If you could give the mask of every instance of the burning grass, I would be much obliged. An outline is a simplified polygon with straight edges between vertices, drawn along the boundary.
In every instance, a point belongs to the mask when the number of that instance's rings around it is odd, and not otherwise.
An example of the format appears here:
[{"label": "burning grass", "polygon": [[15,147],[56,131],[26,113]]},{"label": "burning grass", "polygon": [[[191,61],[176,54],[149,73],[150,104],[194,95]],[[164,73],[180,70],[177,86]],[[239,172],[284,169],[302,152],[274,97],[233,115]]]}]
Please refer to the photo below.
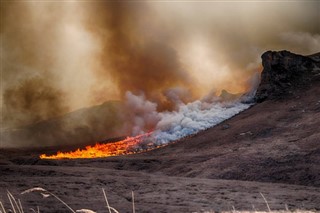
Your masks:
[{"label": "burning grass", "polygon": [[84,150],[78,149],[76,151],[66,152],[59,152],[54,155],[48,155],[44,154],[40,155],[40,159],[66,159],[89,158],[98,158],[114,156],[131,154],[138,153],[151,150],[157,148],[158,148],[150,139],[152,132],[144,134],[133,137],[128,137],[125,139],[117,142],[104,144],[98,143],[93,146],[86,146]]},{"label": "burning grass", "polygon": [[[69,152],[59,152],[54,155],[48,155],[44,154],[40,155],[40,159],[65,159],[88,158],[98,158],[139,153],[149,151],[166,145],[202,131],[214,126],[250,107],[252,104],[241,103],[242,98],[238,100],[229,102],[212,101],[212,103],[203,101],[197,101],[180,106],[178,110],[173,112],[165,112],[159,113],[155,111],[146,112],[145,116],[149,117],[155,115],[160,119],[157,124],[154,131],[132,137],[128,137],[124,140],[112,143],[98,143],[93,146],[88,146],[84,149],[79,149]],[[151,103],[144,99],[144,97],[136,96],[131,94],[132,98],[141,103],[141,105]]]}]

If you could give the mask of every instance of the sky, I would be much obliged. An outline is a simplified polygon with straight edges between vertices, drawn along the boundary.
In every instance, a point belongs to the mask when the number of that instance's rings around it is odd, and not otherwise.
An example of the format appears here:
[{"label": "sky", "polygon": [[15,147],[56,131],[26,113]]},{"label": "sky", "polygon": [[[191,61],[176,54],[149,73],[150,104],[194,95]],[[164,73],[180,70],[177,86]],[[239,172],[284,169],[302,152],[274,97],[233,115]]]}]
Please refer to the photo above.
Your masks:
[{"label": "sky", "polygon": [[320,51],[320,1],[314,1],[98,1],[1,1],[1,23],[0,27],[1,47],[1,127],[5,129],[18,127],[57,117],[82,108],[98,105],[111,100],[125,100],[127,92],[142,96],[156,104],[158,111],[174,110],[177,102],[188,103],[212,95],[219,95],[223,88],[231,93],[243,93],[250,90],[252,76],[262,71],[260,55],[267,50],[287,50],[305,55],[312,54]]}]

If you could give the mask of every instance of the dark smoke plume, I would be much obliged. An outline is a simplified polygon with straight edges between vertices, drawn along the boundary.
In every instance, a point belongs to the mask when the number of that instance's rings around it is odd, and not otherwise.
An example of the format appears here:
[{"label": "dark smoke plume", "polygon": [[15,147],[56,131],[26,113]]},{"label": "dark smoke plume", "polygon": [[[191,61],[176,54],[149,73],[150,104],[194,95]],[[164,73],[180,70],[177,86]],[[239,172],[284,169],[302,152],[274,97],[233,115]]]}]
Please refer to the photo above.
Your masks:
[{"label": "dark smoke plume", "polygon": [[[31,79],[27,79],[23,81],[18,85],[14,87],[7,88],[4,92],[3,96],[3,100],[5,104],[3,111],[3,120],[5,123],[9,123],[13,126],[21,126],[34,123],[54,117],[58,116],[63,112],[67,112],[67,106],[63,104],[64,102],[64,96],[62,92],[55,88],[51,86],[48,80],[43,79],[39,78],[33,78]],[[15,115],[14,117],[11,115]]]},{"label": "dark smoke plume", "polygon": [[[68,112],[68,104],[66,103],[64,91],[57,85],[57,79],[55,73],[48,71],[54,62],[54,43],[56,39],[54,23],[51,27],[42,24],[35,19],[36,15],[28,2],[4,2],[1,9],[2,27],[1,25],[2,53],[2,90],[1,92],[3,104],[3,123],[1,124],[3,128],[14,127],[30,124],[54,117]],[[52,20],[46,20],[51,23]]]},{"label": "dark smoke plume", "polygon": [[[189,87],[191,81],[188,74],[184,69],[182,65],[178,54],[174,47],[170,45],[170,41],[160,36],[153,36],[149,34],[148,29],[152,30],[153,26],[158,24],[156,20],[150,20],[146,24],[142,18],[152,16],[152,10],[144,3],[108,2],[97,4],[93,9],[97,15],[97,19],[93,19],[94,23],[88,23],[89,27],[96,35],[100,40],[103,46],[101,60],[103,67],[98,74],[103,78],[112,78],[121,97],[128,91],[135,93],[139,93],[143,92],[147,98],[157,102],[161,108],[168,108],[170,104],[164,95],[164,91],[169,88],[178,86]],[[146,29],[139,28],[142,24]],[[98,27],[93,24],[98,23]],[[90,27],[93,25],[97,28]]]}]

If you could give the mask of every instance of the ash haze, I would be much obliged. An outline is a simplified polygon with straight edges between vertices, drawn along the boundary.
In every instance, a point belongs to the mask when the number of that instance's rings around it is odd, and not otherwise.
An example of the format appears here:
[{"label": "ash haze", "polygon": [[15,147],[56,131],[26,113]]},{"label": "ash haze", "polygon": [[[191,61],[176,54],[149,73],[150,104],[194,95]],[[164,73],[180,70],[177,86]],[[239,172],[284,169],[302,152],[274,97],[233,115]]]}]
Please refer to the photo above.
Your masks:
[{"label": "ash haze", "polygon": [[[72,111],[104,103],[113,100],[127,101],[129,94],[135,94],[150,101],[149,105],[159,111],[178,110],[178,106],[219,94],[224,89],[232,93],[244,93],[250,90],[252,85],[252,77],[261,71],[260,56],[266,49],[279,50],[284,49],[302,54],[311,54],[320,50],[320,2],[316,1],[228,2],[190,2],[132,1],[110,2],[96,1],[84,2],[68,1],[64,2],[38,1],[1,1],[1,56],[2,68],[1,91],[2,129],[6,131],[61,116]],[[85,119],[74,135],[95,135],[106,126],[110,128],[97,138],[118,136],[131,133],[136,127],[137,117],[129,110],[137,108],[128,104],[110,107],[102,121],[97,120],[98,114]],[[56,140],[65,141],[57,136],[69,130],[60,124],[56,134],[51,131],[50,144],[54,144]],[[9,137],[8,143],[15,143],[20,137]],[[138,121],[145,126],[152,126],[149,121]],[[154,114],[155,120],[152,125],[157,126],[158,116]],[[67,126],[71,128],[75,122],[69,120]],[[39,140],[31,137],[35,144]],[[126,124],[119,127],[119,121]],[[88,140],[97,140],[89,136]]]}]

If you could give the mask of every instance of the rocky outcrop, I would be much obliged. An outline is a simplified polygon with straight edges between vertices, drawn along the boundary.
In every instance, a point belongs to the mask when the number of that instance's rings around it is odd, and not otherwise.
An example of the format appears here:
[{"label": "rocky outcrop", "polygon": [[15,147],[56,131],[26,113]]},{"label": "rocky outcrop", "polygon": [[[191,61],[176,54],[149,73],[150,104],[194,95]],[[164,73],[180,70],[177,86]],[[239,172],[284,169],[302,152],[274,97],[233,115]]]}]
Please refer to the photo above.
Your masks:
[{"label": "rocky outcrop", "polygon": [[255,101],[260,102],[269,99],[277,99],[286,97],[294,92],[296,89],[301,88],[309,84],[311,81],[316,79],[320,74],[320,53],[315,54],[310,56],[304,56],[292,53],[288,51],[267,51],[261,56],[262,60],[263,70],[261,76],[261,81],[256,93],[255,97]]}]

